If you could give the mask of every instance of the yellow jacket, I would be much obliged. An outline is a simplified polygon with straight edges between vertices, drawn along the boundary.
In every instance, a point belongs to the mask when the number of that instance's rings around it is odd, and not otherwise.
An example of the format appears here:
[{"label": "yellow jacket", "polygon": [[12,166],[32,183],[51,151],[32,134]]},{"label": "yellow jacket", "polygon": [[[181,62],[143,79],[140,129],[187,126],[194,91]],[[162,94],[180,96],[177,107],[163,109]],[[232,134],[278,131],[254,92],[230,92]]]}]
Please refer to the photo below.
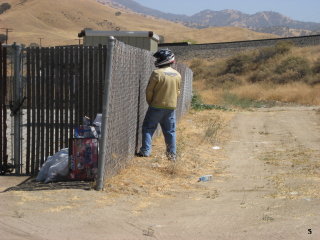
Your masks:
[{"label": "yellow jacket", "polygon": [[177,99],[180,93],[181,76],[179,72],[170,67],[166,67],[164,68],[160,68],[153,71],[150,78],[146,91],[146,99],[149,106],[158,108],[171,109],[175,109],[177,106]]}]

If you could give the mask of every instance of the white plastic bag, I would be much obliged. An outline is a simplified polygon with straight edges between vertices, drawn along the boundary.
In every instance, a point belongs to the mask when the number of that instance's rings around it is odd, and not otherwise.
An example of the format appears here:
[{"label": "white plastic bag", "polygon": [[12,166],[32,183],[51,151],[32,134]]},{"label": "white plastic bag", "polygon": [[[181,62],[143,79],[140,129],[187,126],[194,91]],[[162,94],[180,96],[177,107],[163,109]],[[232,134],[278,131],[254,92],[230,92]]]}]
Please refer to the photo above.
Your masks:
[{"label": "white plastic bag", "polygon": [[95,120],[94,120],[93,124],[95,127],[98,137],[99,138],[100,138],[101,132],[102,118],[102,114],[100,113],[99,112],[96,116]]},{"label": "white plastic bag", "polygon": [[69,170],[69,153],[68,148],[65,148],[56,153],[52,156],[48,157],[46,162],[43,165],[36,179],[36,181],[43,181],[46,183],[56,181],[64,178],[68,176]]}]

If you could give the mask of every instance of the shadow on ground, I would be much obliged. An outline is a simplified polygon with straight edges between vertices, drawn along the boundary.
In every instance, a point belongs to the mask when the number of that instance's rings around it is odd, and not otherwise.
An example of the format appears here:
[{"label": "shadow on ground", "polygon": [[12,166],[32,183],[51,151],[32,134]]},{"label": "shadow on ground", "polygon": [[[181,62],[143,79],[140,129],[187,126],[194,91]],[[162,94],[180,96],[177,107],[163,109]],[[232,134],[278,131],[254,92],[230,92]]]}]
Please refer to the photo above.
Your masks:
[{"label": "shadow on ground", "polygon": [[92,190],[94,185],[93,182],[83,181],[65,181],[48,183],[44,183],[35,181],[35,178],[28,178],[28,179],[21,183],[16,186],[10,187],[3,191],[3,192],[14,191],[29,191],[60,190],[70,189],[87,190]]}]

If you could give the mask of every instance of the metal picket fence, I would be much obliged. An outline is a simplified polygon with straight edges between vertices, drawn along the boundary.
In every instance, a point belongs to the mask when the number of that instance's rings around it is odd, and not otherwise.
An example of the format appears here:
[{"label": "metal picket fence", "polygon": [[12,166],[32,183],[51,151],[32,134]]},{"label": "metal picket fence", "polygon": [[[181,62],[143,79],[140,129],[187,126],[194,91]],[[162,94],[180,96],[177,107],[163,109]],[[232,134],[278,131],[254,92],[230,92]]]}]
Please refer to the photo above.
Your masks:
[{"label": "metal picket fence", "polygon": [[102,97],[102,92],[105,72],[106,46],[93,47],[73,46],[67,46],[65,47],[37,48],[27,48],[24,50],[25,78],[25,94],[26,99],[23,128],[25,128],[26,134],[24,138],[26,143],[25,168],[26,174],[36,174],[46,158],[63,148],[68,147],[69,140],[73,135],[73,129],[81,124],[81,120],[85,115],[93,120],[97,113],[101,113]]}]

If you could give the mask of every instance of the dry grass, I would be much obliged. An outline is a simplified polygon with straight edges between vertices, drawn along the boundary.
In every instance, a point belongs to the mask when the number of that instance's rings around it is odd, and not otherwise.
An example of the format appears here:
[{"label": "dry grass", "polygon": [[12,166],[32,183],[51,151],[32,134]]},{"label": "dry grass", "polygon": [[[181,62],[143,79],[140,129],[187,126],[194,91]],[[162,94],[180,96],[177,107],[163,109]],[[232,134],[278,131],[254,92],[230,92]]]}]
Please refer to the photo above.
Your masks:
[{"label": "dry grass", "polygon": [[257,100],[262,101],[260,100],[271,101],[277,101],[289,103],[294,103],[310,105],[320,105],[320,85],[312,86],[308,85],[304,83],[289,83],[291,84],[279,85],[270,85],[268,86],[260,84],[252,84],[241,86],[237,88],[231,90],[230,92],[241,98],[248,98],[253,100]]},{"label": "dry grass", "polygon": [[320,180],[319,176],[320,170],[320,165],[318,161],[319,155],[319,151],[310,150],[302,146],[298,146],[293,149],[282,151],[276,151],[265,153],[261,158],[266,164],[276,167],[270,179],[274,184],[276,188],[274,193],[269,196],[275,198],[287,198],[291,199],[308,198],[320,198],[320,189],[319,184]]},{"label": "dry grass", "polygon": [[222,59],[211,62],[199,59],[195,59],[189,62],[189,66],[194,70],[195,80],[193,87],[206,104],[228,104],[227,96],[232,96],[240,101],[244,100],[249,101],[261,101],[278,102],[293,103],[309,105],[320,105],[320,59],[319,61],[320,46],[300,48],[285,45],[266,48],[256,51],[252,51],[246,52],[228,59]]},{"label": "dry grass", "polygon": [[313,86],[303,83],[292,83],[283,85],[269,84],[248,84],[235,88],[227,90],[221,88],[213,89],[204,89],[200,86],[205,84],[202,82],[198,82],[194,84],[194,87],[201,96],[204,102],[208,104],[223,104],[225,94],[230,93],[240,98],[259,101],[277,101],[287,103],[294,103],[308,105],[320,105],[320,84]]},{"label": "dry grass", "polygon": [[[227,136],[223,134],[221,130],[232,117],[232,113],[221,112],[212,110],[212,111],[191,112],[180,122],[177,131],[177,148],[178,158],[176,163],[169,162],[164,155],[165,149],[164,141],[162,136],[155,137],[152,156],[147,158],[135,158],[131,164],[119,174],[106,182],[106,191],[110,193],[127,194],[149,198],[156,197],[171,197],[177,194],[185,194],[194,191],[202,191],[206,188],[197,182],[199,177],[206,174],[211,174],[216,177],[222,174],[221,169],[218,169],[217,162],[223,159],[224,155],[222,150],[212,150],[213,144],[223,144]],[[194,146],[197,146],[196,151]]]}]

